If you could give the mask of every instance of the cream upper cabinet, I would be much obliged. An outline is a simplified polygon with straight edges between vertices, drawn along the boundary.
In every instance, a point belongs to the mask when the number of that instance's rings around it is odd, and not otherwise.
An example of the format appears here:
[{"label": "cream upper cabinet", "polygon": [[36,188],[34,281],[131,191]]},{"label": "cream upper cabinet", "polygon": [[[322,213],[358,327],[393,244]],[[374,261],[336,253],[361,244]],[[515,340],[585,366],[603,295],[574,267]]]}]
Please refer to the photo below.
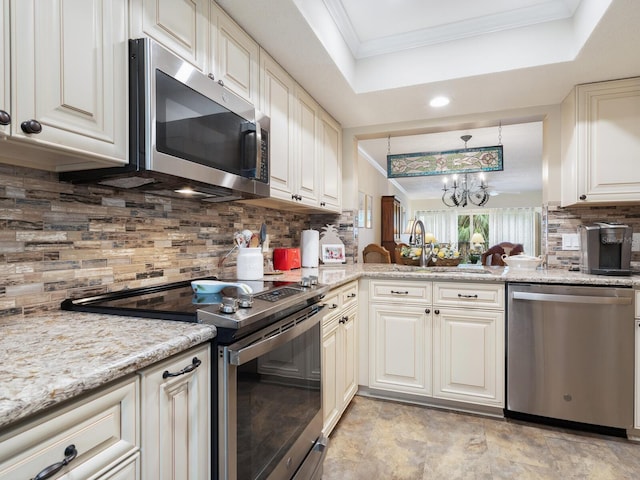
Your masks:
[{"label": "cream upper cabinet", "polygon": [[10,30],[9,25],[9,0],[0,0],[0,136],[4,136],[10,133],[10,83],[10,41],[9,34]]},{"label": "cream upper cabinet", "polygon": [[260,57],[260,82],[261,86],[260,93],[261,102],[260,107],[263,113],[270,117],[270,175],[271,197],[291,201],[294,189],[294,152],[295,82],[266,52],[262,51]]},{"label": "cream upper cabinet", "polygon": [[189,350],[139,372],[141,379],[141,416],[142,434],[141,441],[144,446],[144,454],[142,460],[142,479],[165,479],[198,480],[210,477],[211,399],[210,388],[211,370],[211,360],[210,345],[206,344]]},{"label": "cream upper cabinet", "polygon": [[225,87],[257,106],[259,93],[259,45],[248,35],[212,1],[210,15],[211,31],[210,35],[211,41],[211,58],[209,64],[215,80],[222,82]]},{"label": "cream upper cabinet", "polygon": [[631,78],[576,86],[562,104],[562,172],[563,178],[562,205],[611,203],[640,200],[640,170],[638,163],[640,152],[640,78]]},{"label": "cream upper cabinet", "polygon": [[320,206],[330,211],[340,212],[342,207],[342,130],[339,124],[331,117],[326,112],[322,112],[320,126],[320,156],[319,160],[321,168],[320,189]]},{"label": "cream upper cabinet", "polygon": [[296,127],[295,136],[296,140],[295,149],[295,155],[296,161],[293,162],[295,166],[296,191],[300,198],[299,202],[306,205],[313,206],[318,206],[319,167],[318,150],[319,125],[320,119],[318,104],[299,86],[295,90],[295,102],[296,114],[295,119]]},{"label": "cream upper cabinet", "polygon": [[[38,156],[36,167],[59,170],[85,168],[88,156],[108,164],[123,163],[127,161],[127,71],[126,0],[73,0],[42,2],[34,0],[13,0],[11,4],[11,137],[14,141],[56,151],[62,150],[76,159],[65,159],[43,154]],[[2,12],[6,17],[6,0]],[[3,89],[6,96],[6,84]]]},{"label": "cream upper cabinet", "polygon": [[150,37],[200,70],[206,72],[209,67],[207,63],[208,54],[209,24],[209,0],[130,0],[130,38]]}]

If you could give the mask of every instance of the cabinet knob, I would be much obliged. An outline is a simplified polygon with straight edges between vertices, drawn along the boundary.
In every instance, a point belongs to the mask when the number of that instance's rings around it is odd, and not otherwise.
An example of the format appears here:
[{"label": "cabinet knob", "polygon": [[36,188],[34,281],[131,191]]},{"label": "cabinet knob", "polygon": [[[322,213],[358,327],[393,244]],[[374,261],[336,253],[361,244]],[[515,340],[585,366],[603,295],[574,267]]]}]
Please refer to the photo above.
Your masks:
[{"label": "cabinet knob", "polygon": [[320,206],[324,207],[326,206],[326,202],[322,201],[321,203],[320,201]]},{"label": "cabinet knob", "polygon": [[467,294],[460,294],[459,292],[458,297],[459,298],[469,298],[469,299],[473,298],[477,299],[478,297],[478,295],[476,294],[471,295]]},{"label": "cabinet knob", "polygon": [[0,110],[0,125],[9,125],[11,121],[11,117],[9,113],[3,110]]},{"label": "cabinet knob", "polygon": [[348,322],[349,318],[348,316],[343,316],[339,321],[339,323],[344,324]]},{"label": "cabinet knob", "polygon": [[31,119],[32,120],[25,121],[21,123],[21,128],[24,133],[31,134],[37,134],[41,132],[42,130],[42,125],[37,120]]},{"label": "cabinet knob", "polygon": [[435,309],[434,312],[436,315],[440,314],[440,313],[439,309]]},{"label": "cabinet knob", "polygon": [[224,86],[224,84],[223,80],[219,79],[217,82],[219,85]]},{"label": "cabinet knob", "polygon": [[210,73],[206,76],[208,76],[208,78],[215,81],[215,77],[213,73]]},{"label": "cabinet knob", "polygon": [[47,467],[38,473],[32,480],[45,480],[52,477],[73,460],[76,458],[78,452],[74,444],[70,444],[72,445],[67,446],[64,452],[65,458],[59,462],[58,462]]},{"label": "cabinet knob", "polygon": [[355,298],[356,296],[356,294],[354,293],[350,293],[352,294],[347,295],[347,298]]},{"label": "cabinet knob", "polygon": [[410,293],[407,291],[397,291],[391,290],[390,292],[391,294],[400,295],[407,295]]},{"label": "cabinet knob", "polygon": [[425,313],[428,314],[432,313],[431,312],[431,311],[428,307],[426,310],[425,308]]},{"label": "cabinet knob", "polygon": [[587,198],[586,195],[583,194],[579,196],[579,199],[584,201]]}]

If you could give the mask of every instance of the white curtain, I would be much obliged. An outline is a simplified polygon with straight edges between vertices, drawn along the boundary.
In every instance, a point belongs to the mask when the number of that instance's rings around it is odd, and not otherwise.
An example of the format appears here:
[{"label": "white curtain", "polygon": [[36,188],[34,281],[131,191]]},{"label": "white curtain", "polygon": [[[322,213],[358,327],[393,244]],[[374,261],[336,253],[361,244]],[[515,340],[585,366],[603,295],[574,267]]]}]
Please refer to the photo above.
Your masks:
[{"label": "white curtain", "polygon": [[497,208],[493,209],[472,210],[456,209],[441,211],[416,211],[416,217],[424,222],[427,232],[432,232],[439,243],[458,244],[458,215],[468,215],[489,214],[489,236],[484,247],[488,248],[501,242],[519,243],[523,244],[525,254],[536,255],[536,231],[537,225],[535,208]]},{"label": "white curtain", "polygon": [[536,237],[535,230],[536,226],[535,217],[535,210],[532,208],[514,208],[510,209],[496,209],[491,211],[489,218],[489,239],[488,246],[494,245],[503,242],[519,243],[523,245],[525,254],[531,255],[535,255],[535,241]]},{"label": "white curtain", "polygon": [[457,228],[457,216],[455,211],[419,211],[416,216],[424,223],[426,232],[433,233],[438,243],[444,243],[457,244],[458,235]]}]

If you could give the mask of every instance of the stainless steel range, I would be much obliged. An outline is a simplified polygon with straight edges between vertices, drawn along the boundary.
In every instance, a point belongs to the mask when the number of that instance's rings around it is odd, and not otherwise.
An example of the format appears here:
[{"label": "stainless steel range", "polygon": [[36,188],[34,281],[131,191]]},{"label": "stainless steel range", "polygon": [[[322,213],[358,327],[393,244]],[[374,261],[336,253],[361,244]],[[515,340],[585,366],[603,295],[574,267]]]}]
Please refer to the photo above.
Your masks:
[{"label": "stainless steel range", "polygon": [[251,287],[253,293],[248,295],[238,287],[226,287],[218,294],[194,294],[189,281],[154,287],[129,290],[87,298],[63,301],[62,309],[214,324],[219,331],[213,345],[218,358],[212,381],[213,416],[212,437],[212,469],[220,480],[259,479],[320,479],[327,440],[322,436],[320,319],[323,306],[321,300],[329,287],[304,279],[301,283],[258,281],[243,282]]}]

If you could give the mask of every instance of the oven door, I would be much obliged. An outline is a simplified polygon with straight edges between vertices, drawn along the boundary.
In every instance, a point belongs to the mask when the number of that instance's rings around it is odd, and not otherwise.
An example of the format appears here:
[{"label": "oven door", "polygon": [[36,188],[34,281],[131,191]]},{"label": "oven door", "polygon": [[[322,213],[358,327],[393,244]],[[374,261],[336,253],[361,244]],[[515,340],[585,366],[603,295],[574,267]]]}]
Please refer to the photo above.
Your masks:
[{"label": "oven door", "polygon": [[219,347],[219,370],[218,385],[219,407],[219,477],[226,480],[249,479],[292,478],[304,463],[302,470],[310,470],[320,471],[327,439],[321,439],[322,421],[321,384],[320,305],[313,305],[231,345]]}]

